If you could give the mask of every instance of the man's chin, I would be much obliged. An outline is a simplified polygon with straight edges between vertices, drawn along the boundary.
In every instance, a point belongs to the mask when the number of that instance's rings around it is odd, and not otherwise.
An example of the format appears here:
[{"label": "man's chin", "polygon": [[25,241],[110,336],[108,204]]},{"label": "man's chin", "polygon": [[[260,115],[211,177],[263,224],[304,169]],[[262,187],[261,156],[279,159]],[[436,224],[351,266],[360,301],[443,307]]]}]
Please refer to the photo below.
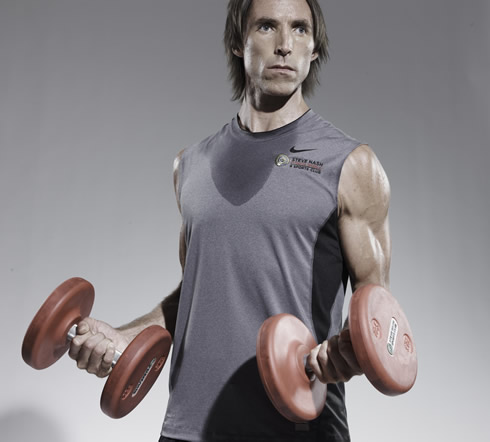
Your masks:
[{"label": "man's chin", "polygon": [[283,83],[277,84],[271,84],[266,86],[263,90],[264,95],[282,97],[290,97],[298,90],[299,86],[295,84],[287,83]]}]

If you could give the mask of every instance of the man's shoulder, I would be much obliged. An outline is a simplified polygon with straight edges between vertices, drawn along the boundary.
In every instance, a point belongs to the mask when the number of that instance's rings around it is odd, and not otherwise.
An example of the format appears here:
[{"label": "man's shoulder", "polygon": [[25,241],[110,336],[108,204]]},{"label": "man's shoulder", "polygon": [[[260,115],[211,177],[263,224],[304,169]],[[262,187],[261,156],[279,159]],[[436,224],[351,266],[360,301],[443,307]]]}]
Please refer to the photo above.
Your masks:
[{"label": "man's shoulder", "polygon": [[390,186],[388,178],[379,160],[369,145],[361,144],[349,154],[343,166],[339,184],[338,194],[340,211],[343,212],[347,208],[349,213],[353,207],[359,213],[369,212],[373,210],[384,213],[388,211],[390,196]]},{"label": "man's shoulder", "polygon": [[229,123],[224,124],[220,129],[197,142],[181,150],[177,155],[176,160],[178,159],[180,161],[183,157],[193,153],[201,151],[207,147],[213,144],[213,142],[226,135],[226,134],[230,129],[231,122],[227,122]]},{"label": "man's shoulder", "polygon": [[199,153],[207,146],[211,143],[213,139],[217,137],[226,125],[221,129],[221,130],[215,133],[208,136],[202,140],[187,147],[180,150],[174,159],[173,164],[173,169],[174,183],[177,187],[178,178],[180,174],[183,164],[187,157],[191,156],[195,153]]},{"label": "man's shoulder", "polygon": [[341,149],[345,149],[347,151],[351,151],[356,147],[363,143],[358,139],[339,127],[329,119],[311,110],[313,117],[308,119],[302,130],[308,138],[320,140],[329,140],[329,144],[334,145]]}]

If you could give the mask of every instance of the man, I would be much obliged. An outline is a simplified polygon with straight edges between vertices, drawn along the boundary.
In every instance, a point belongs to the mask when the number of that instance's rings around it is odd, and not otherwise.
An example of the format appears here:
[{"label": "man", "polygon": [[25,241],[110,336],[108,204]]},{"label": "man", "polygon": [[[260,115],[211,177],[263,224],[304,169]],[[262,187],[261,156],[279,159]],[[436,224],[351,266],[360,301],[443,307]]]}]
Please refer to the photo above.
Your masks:
[{"label": "man", "polygon": [[[164,325],[174,337],[169,402],[160,441],[241,440],[309,440],[350,441],[344,399],[344,382],[361,373],[349,339],[348,328],[342,331],[342,309],[347,276],[354,291],[365,284],[389,285],[390,244],[388,225],[389,185],[383,169],[370,148],[347,135],[309,109],[302,95],[312,92],[321,62],[326,60],[328,42],[321,10],[316,0],[230,0],[224,40],[236,99],[242,100],[238,116],[214,135],[179,153],[174,165],[174,181],[178,206],[183,218],[179,251],[184,276],[178,288],[150,313],[117,330],[91,318],[81,322],[69,353],[81,368],[102,377],[108,374],[115,347],[122,351],[135,335],[150,324]],[[320,344],[309,354],[308,363],[318,378],[329,385],[326,406],[320,417],[307,424],[297,425],[286,420],[271,405],[260,382],[255,355],[256,335],[263,321],[270,316],[285,312],[294,314],[308,326]]]}]

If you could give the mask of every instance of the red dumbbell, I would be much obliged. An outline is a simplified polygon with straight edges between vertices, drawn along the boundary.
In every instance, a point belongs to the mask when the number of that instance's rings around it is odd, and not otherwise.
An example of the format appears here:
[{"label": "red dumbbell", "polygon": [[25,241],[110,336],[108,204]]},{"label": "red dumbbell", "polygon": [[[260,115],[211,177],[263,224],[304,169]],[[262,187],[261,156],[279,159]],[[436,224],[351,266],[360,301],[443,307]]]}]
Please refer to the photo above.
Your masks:
[{"label": "red dumbbell", "polygon": [[[412,333],[407,319],[396,299],[384,288],[374,285],[369,285],[359,289],[353,294],[349,308],[349,326],[352,345],[357,359],[368,380],[382,393],[393,396],[407,392],[414,384],[417,373],[417,357]],[[257,361],[260,375],[267,394],[278,411],[286,418],[297,423],[308,421],[318,417],[325,405],[327,386],[314,377],[308,369],[306,359],[310,352],[317,344],[312,334],[300,320],[289,314],[280,314],[268,318],[261,326],[257,339]]]},{"label": "red dumbbell", "polygon": [[[71,340],[76,336],[77,324],[90,313],[94,302],[94,288],[89,282],[81,278],[70,278],[56,288],[43,304],[33,319],[25,335],[22,347],[22,357],[27,364],[36,369],[44,369],[56,362],[69,348]],[[123,352],[116,351],[112,364],[112,369],[103,389],[100,402],[103,412],[113,418],[121,418],[133,410],[146,395],[160,374],[169,353],[172,341],[169,332],[162,327],[154,325],[147,328],[137,335]]]}]

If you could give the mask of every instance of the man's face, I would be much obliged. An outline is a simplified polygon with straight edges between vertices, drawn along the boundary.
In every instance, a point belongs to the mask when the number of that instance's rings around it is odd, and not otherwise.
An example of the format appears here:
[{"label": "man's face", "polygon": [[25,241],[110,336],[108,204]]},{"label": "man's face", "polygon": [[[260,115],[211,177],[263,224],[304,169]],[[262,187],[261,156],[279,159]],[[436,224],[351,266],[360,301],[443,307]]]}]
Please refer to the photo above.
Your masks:
[{"label": "man's face", "polygon": [[248,86],[252,91],[269,95],[288,96],[295,92],[307,76],[310,68],[310,64],[318,55],[314,53],[313,22],[310,8],[305,0],[276,0],[258,1],[254,0],[249,12],[243,51],[235,50],[235,55],[243,57]]}]

